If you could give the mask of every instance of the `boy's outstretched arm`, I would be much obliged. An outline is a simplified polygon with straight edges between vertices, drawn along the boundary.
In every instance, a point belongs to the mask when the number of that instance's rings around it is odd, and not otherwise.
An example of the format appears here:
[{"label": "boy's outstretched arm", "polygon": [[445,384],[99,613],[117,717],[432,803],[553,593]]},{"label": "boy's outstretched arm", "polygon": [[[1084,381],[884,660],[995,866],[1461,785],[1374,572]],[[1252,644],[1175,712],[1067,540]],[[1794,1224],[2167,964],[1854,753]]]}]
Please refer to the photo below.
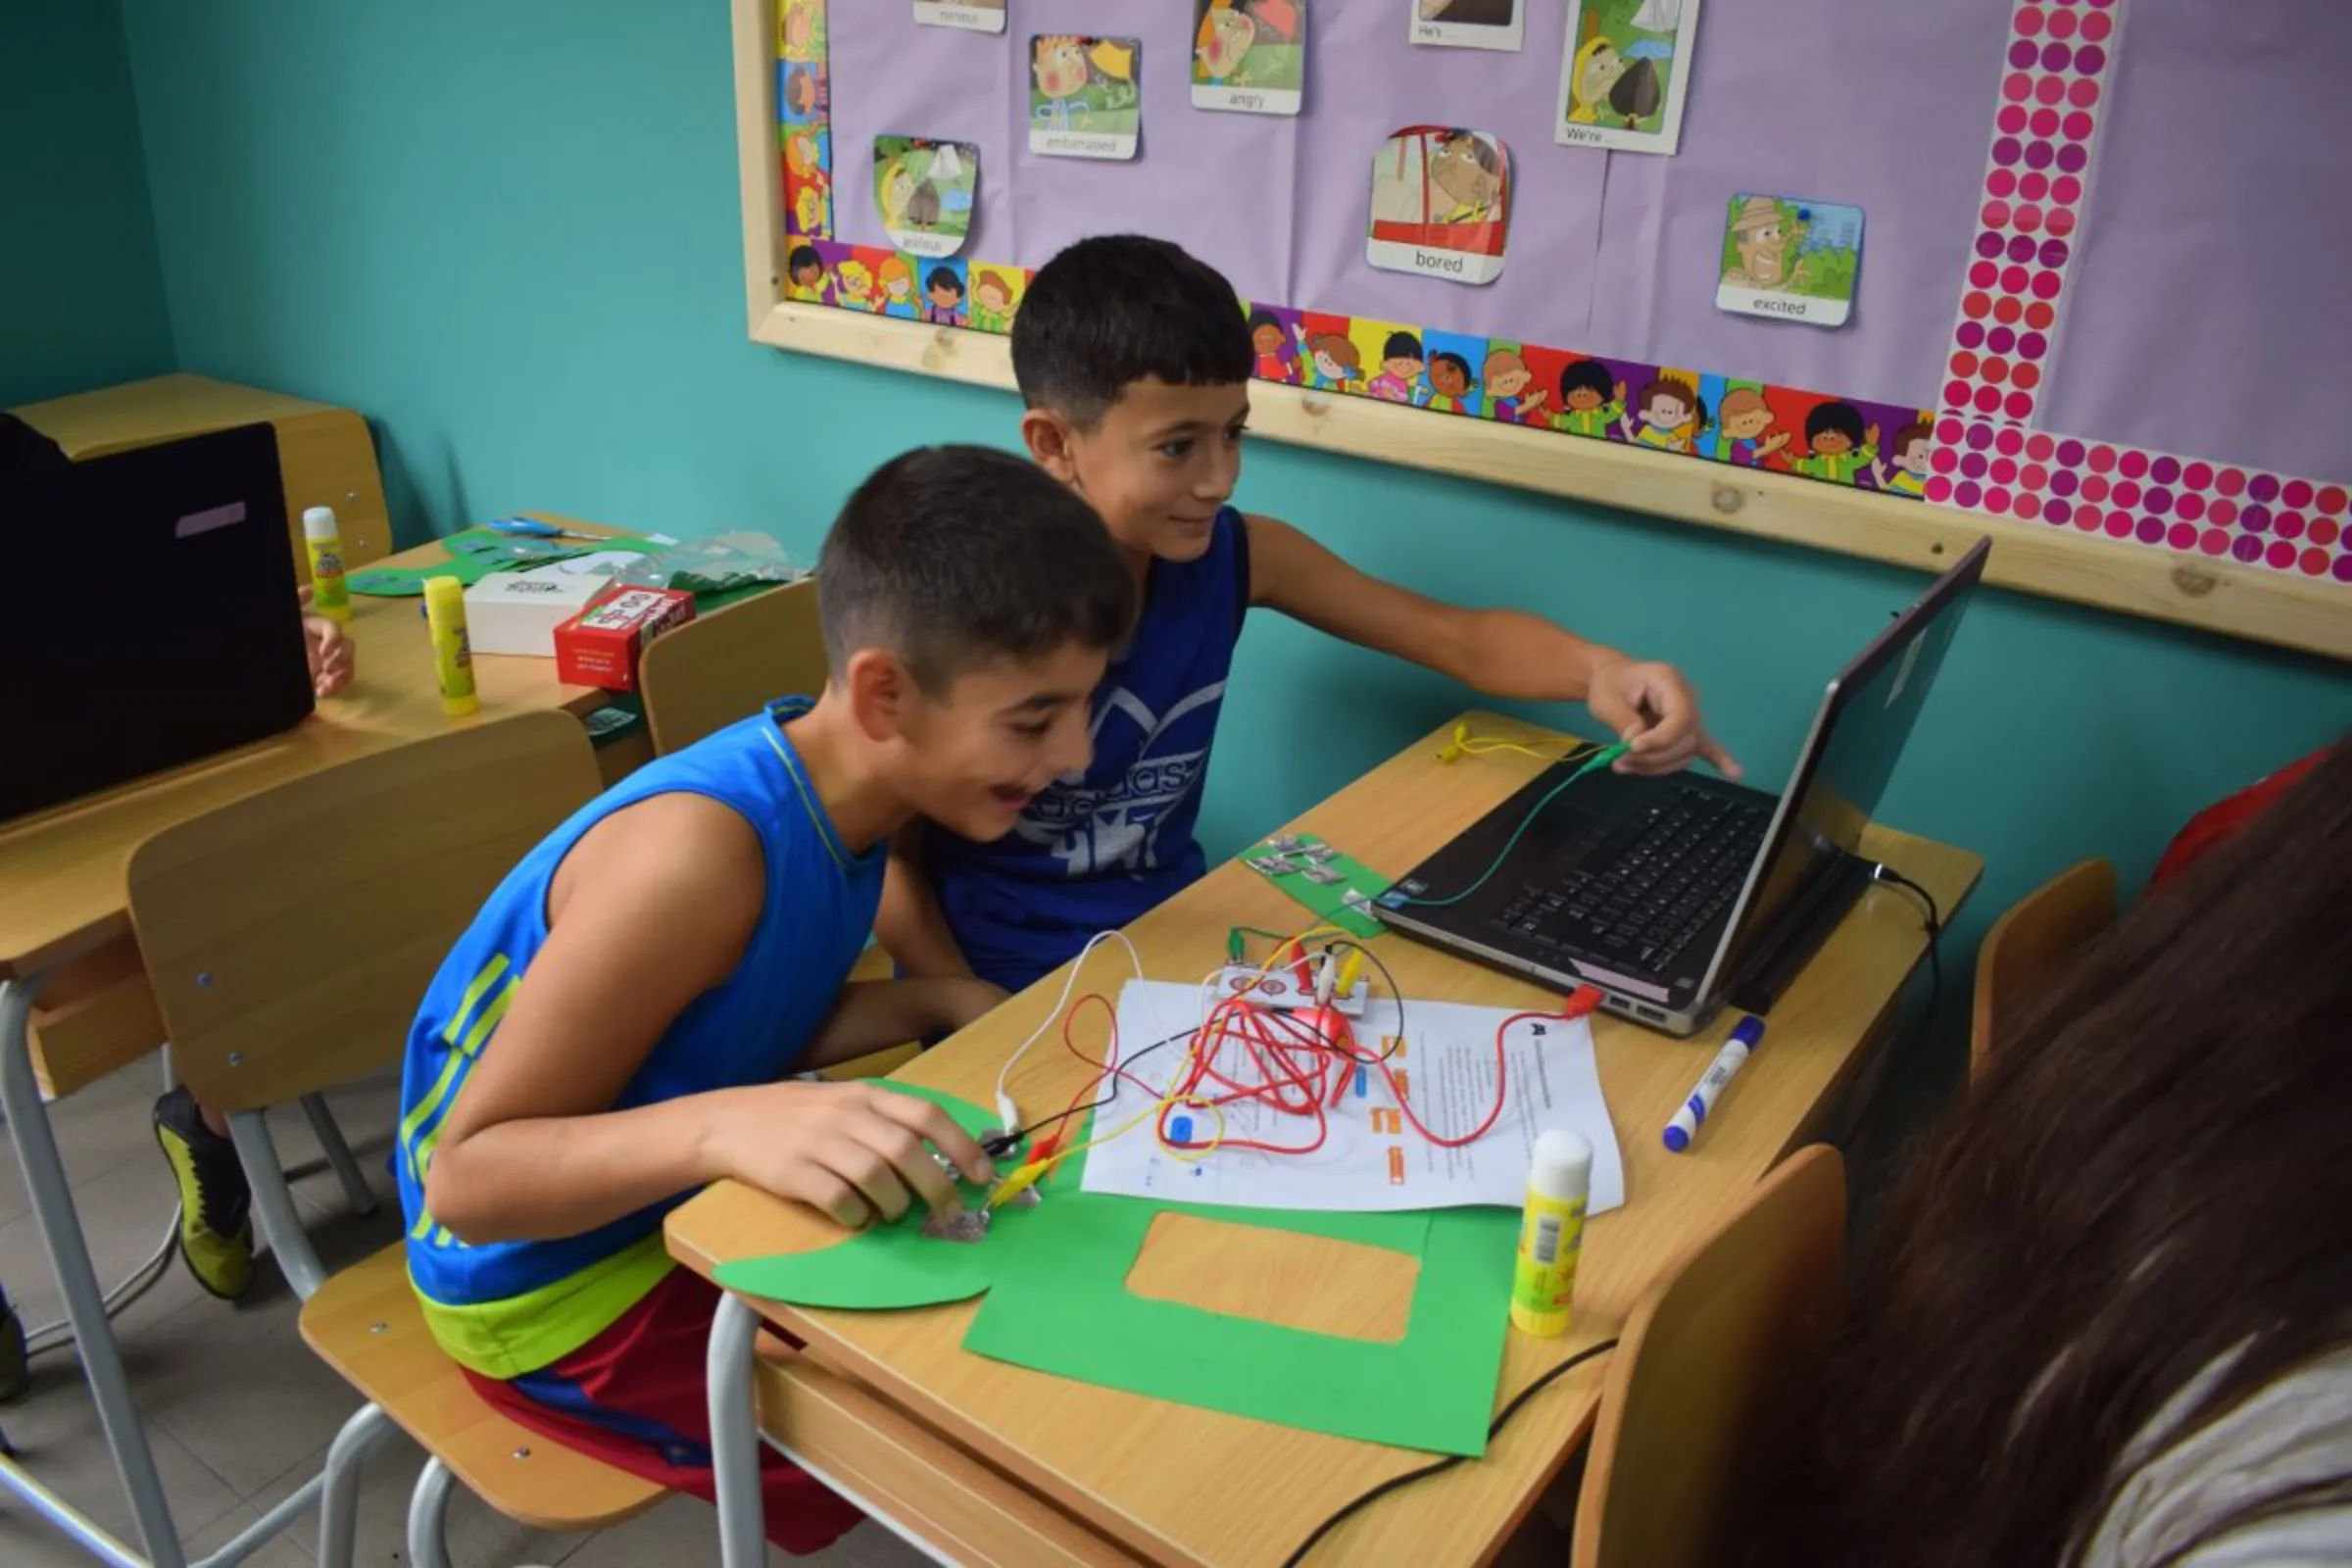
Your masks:
[{"label": "boy's outstretched arm", "polygon": [[919,818],[904,826],[892,841],[883,894],[876,917],[876,937],[903,973],[910,978],[970,978],[974,973],[950,928],[928,877],[922,858],[922,837],[928,825]]},{"label": "boy's outstretched arm", "polygon": [[976,1181],[989,1177],[986,1154],[944,1114],[924,1102],[857,1084],[787,1083],[724,1090],[618,1111],[610,1108],[666,1029],[696,999],[728,977],[750,942],[764,897],[763,856],[757,835],[733,810],[699,796],[664,795],[618,811],[591,830],[566,857],[548,893],[549,938],[531,962],[508,1013],[457,1097],[425,1175],[425,1203],[435,1220],[468,1243],[579,1235],[677,1193],[728,1176],[823,1209],[845,1225],[904,1212],[914,1196],[936,1207],[953,1207],[956,1194],[924,1146],[932,1143]]},{"label": "boy's outstretched arm", "polygon": [[1505,610],[1473,611],[1450,606],[1361,572],[1297,529],[1274,518],[1249,515],[1251,604],[1267,606],[1348,641],[1414,662],[1495,697],[1581,702],[1631,748],[1618,769],[1644,774],[1674,771],[1702,757],[1728,777],[1739,777],[1739,765],[1705,729],[1695,695],[1680,672],[1668,664],[1635,661],[1529,613]]}]

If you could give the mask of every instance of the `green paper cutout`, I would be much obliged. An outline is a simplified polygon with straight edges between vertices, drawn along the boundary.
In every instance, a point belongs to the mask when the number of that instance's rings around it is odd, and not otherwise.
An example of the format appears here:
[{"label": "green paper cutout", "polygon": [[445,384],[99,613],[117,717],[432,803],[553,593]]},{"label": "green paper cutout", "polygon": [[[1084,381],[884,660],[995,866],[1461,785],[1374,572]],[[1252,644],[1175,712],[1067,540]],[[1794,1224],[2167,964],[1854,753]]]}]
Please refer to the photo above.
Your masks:
[{"label": "green paper cutout", "polygon": [[[463,530],[440,541],[452,556],[448,562],[428,566],[373,566],[350,573],[346,581],[352,591],[375,597],[421,597],[426,578],[452,575],[467,587],[500,570],[529,568],[613,547],[600,543],[590,546],[502,535],[486,528]],[[637,536],[615,535],[613,545],[625,544]]]},{"label": "green paper cutout", "polygon": [[[989,1232],[979,1242],[963,1243],[925,1236],[919,1231],[928,1211],[918,1202],[897,1221],[858,1232],[831,1249],[724,1262],[714,1272],[718,1284],[730,1291],[805,1306],[866,1310],[905,1309],[968,1299],[990,1288],[1010,1234],[1027,1226],[1040,1209],[1008,1206],[994,1215]],[[912,1084],[880,1081],[875,1086],[912,1095],[943,1106],[965,1131],[977,1137],[997,1131],[991,1113],[953,1096]],[[958,1181],[966,1208],[977,1209],[988,1198],[983,1189]],[[1009,1157],[999,1162],[1007,1172],[1019,1162]]]},{"label": "green paper cutout", "polygon": [[[1367,940],[1384,934],[1388,928],[1375,916],[1360,913],[1345,906],[1345,895],[1351,890],[1374,902],[1392,885],[1392,879],[1336,851],[1322,864],[1343,874],[1345,881],[1329,884],[1317,883],[1297,869],[1266,878],[1275,888],[1315,914],[1320,922],[1332,925]],[[1244,861],[1282,858],[1285,854],[1269,838],[1244,853]],[[1323,840],[1312,834],[1288,835],[1304,846],[1329,848]]]},{"label": "green paper cutout", "polygon": [[[1298,1429],[1443,1453],[1477,1457],[1485,1450],[1507,1327],[1518,1215],[1492,1207],[1375,1213],[1282,1211],[1158,1202],[1080,1192],[1073,1173],[1000,1253],[999,1277],[963,1343],[966,1349],[1029,1369]],[[1326,1335],[1134,1295],[1125,1283],[1155,1216],[1175,1211],[1224,1223],[1287,1231],[1405,1253],[1421,1260],[1404,1337],[1394,1345]]]},{"label": "green paper cutout", "polygon": [[[1055,1169],[1037,1207],[1000,1209],[985,1240],[964,1245],[921,1236],[919,1213],[860,1232],[832,1249],[720,1264],[715,1277],[724,1289],[807,1306],[873,1310],[946,1304],[988,1293],[962,1348],[1030,1370],[1300,1429],[1429,1451],[1473,1456],[1484,1453],[1506,1333],[1519,1216],[1494,1207],[1372,1213],[1282,1211],[1154,1201],[1082,1192],[1084,1154]],[[1402,1252],[1420,1263],[1404,1335],[1394,1345],[1333,1336],[1137,1296],[1125,1284],[1155,1217],[1167,1211]],[[928,1098],[976,1135],[992,1130],[990,1114],[950,1094],[890,1081],[880,1086]]]}]

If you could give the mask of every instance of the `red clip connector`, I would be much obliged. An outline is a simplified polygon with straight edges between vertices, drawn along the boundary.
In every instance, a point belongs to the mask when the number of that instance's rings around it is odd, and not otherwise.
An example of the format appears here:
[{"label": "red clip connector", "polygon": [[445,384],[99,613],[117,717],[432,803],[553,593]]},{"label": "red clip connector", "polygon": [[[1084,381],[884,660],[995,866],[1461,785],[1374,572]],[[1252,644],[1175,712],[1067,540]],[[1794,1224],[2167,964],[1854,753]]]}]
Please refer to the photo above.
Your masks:
[{"label": "red clip connector", "polygon": [[1581,986],[1566,999],[1561,1011],[1561,1017],[1571,1020],[1587,1017],[1599,1007],[1604,999],[1602,993],[1596,988],[1590,986]]}]

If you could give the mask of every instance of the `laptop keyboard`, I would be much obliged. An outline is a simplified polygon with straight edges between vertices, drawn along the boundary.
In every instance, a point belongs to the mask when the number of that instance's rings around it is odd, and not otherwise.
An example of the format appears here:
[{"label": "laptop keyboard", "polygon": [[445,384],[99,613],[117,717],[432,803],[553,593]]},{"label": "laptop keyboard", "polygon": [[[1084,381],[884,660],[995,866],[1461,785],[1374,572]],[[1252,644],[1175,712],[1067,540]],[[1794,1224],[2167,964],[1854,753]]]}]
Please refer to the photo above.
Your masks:
[{"label": "laptop keyboard", "polygon": [[1563,858],[1574,867],[1551,881],[1525,883],[1491,922],[1524,944],[1563,947],[1654,972],[1670,964],[1735,899],[1768,826],[1771,804],[1673,785],[1649,808],[1602,825],[1564,847]]}]

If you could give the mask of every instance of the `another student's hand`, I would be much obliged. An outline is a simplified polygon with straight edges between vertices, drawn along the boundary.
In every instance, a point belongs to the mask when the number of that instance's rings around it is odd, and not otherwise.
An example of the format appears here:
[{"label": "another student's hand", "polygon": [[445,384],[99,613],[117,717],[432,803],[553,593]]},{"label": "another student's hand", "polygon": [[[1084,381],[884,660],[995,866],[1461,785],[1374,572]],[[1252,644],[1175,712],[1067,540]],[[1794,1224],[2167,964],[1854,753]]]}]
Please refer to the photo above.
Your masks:
[{"label": "another student's hand", "polygon": [[846,1227],[903,1216],[917,1197],[933,1211],[955,1212],[961,1206],[956,1185],[931,1154],[933,1147],[948,1156],[970,1182],[987,1186],[997,1178],[991,1159],[946,1111],[928,1101],[862,1083],[824,1084],[794,1082],[730,1092],[707,1135],[716,1170],[765,1192],[816,1207]]},{"label": "another student's hand", "polygon": [[[307,613],[303,617],[309,665],[317,696],[321,699],[335,696],[351,683],[356,667],[355,647],[338,623],[324,616]],[[306,608],[313,602],[313,590],[305,585],[299,591],[300,601]]]},{"label": "another student's hand", "polygon": [[1694,758],[1704,759],[1728,779],[1739,779],[1741,768],[1705,729],[1695,695],[1681,672],[1664,662],[1637,662],[1615,655],[1594,671],[1587,700],[1588,709],[1632,748],[1615,765],[1617,771],[1647,775],[1677,771],[1689,765]]}]

